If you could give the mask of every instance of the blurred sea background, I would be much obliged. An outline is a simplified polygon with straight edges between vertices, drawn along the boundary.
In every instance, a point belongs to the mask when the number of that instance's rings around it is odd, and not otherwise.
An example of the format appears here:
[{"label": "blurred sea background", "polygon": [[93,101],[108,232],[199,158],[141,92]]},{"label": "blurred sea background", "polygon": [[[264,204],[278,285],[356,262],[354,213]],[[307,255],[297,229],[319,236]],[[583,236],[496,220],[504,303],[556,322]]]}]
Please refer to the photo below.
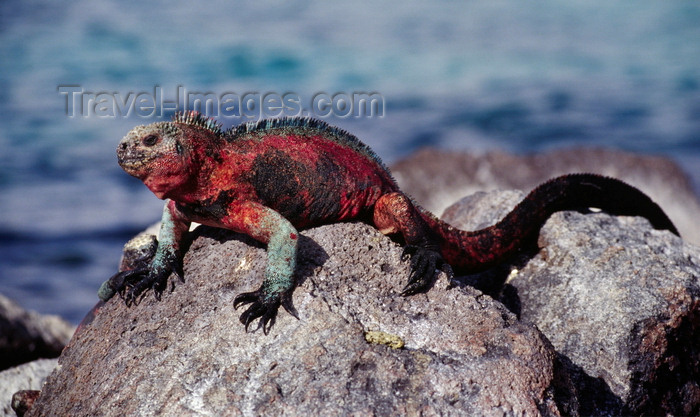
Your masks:
[{"label": "blurred sea background", "polygon": [[[60,315],[76,324],[95,303],[98,285],[116,271],[123,243],[160,218],[162,202],[117,166],[115,145],[131,127],[164,118],[83,116],[67,117],[66,96],[57,87],[68,84],[93,93],[153,92],[156,85],[171,100],[180,85],[190,91],[221,93],[296,93],[305,107],[315,93],[379,93],[383,99],[383,117],[326,117],[325,121],[343,127],[365,141],[389,164],[424,146],[479,152],[495,149],[523,153],[573,146],[607,147],[670,156],[686,170],[696,185],[700,184],[700,2],[570,0],[566,2],[458,1],[251,2],[89,1],[58,2],[6,0],[0,3],[0,292],[29,309]],[[227,127],[247,119],[219,118]]]}]

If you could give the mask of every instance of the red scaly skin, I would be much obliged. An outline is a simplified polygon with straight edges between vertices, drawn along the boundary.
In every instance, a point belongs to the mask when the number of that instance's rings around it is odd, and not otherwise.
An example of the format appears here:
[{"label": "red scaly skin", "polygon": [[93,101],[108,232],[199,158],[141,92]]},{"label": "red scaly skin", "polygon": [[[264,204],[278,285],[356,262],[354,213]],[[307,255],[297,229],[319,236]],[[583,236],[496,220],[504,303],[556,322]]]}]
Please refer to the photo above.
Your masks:
[{"label": "red scaly skin", "polygon": [[193,112],[178,115],[172,121],[137,127],[127,134],[117,149],[120,164],[126,172],[142,180],[157,197],[167,200],[156,254],[149,267],[116,274],[102,286],[100,297],[105,301],[118,292],[130,304],[135,303],[143,292],[151,287],[159,298],[172,270],[181,276],[181,242],[192,221],[246,234],[268,245],[268,262],[262,287],[256,291],[239,295],[233,304],[251,304],[240,318],[246,327],[258,317],[265,333],[273,325],[279,305],[296,316],[291,300],[297,256],[298,229],[356,219],[371,223],[385,234],[401,236],[406,246],[404,254],[411,256],[411,274],[402,295],[410,295],[427,290],[433,282],[436,269],[442,269],[451,276],[451,265],[463,273],[478,272],[504,260],[535,235],[546,218],[555,211],[594,206],[619,214],[646,216],[656,228],[678,232],[660,208],[640,191],[617,180],[590,174],[576,174],[556,178],[535,189],[504,219],[492,227],[473,232],[466,232],[453,228],[417,206],[401,191],[387,169],[369,148],[349,133],[312,119],[267,120],[237,127],[225,132],[212,120]]}]

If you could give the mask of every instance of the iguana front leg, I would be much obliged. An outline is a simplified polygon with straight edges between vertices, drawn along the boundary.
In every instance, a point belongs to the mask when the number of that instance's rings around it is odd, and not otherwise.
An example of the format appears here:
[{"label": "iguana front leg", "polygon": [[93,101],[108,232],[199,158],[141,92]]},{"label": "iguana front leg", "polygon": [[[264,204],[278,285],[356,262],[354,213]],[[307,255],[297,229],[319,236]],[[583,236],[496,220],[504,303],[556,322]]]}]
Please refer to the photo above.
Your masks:
[{"label": "iguana front leg", "polygon": [[259,325],[266,335],[274,323],[279,306],[282,305],[289,313],[298,318],[296,311],[293,306],[291,297],[295,285],[294,274],[296,266],[297,256],[298,232],[291,223],[280,214],[274,210],[261,204],[248,201],[244,201],[229,205],[227,216],[218,220],[222,227],[246,234],[259,241],[267,244],[267,251],[268,257],[263,284],[258,290],[238,295],[234,301],[234,308],[244,304],[252,304],[241,315],[240,320],[247,328],[255,319],[260,318]]},{"label": "iguana front leg", "polygon": [[104,301],[110,299],[115,293],[119,293],[124,299],[127,305],[135,304],[143,292],[150,288],[154,290],[155,297],[159,299],[166,286],[168,278],[172,272],[176,273],[180,279],[184,281],[182,274],[181,254],[180,250],[184,236],[188,231],[191,223],[177,208],[174,201],[169,200],[165,203],[158,239],[158,246],[155,255],[149,265],[140,268],[119,272],[103,283],[97,295]]}]

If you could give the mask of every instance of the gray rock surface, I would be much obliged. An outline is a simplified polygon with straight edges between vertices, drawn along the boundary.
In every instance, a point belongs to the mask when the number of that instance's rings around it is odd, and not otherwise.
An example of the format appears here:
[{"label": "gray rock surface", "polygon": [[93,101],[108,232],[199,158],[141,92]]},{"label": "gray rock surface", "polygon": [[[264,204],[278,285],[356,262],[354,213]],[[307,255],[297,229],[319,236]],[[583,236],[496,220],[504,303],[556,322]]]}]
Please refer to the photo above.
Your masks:
[{"label": "gray rock surface", "polygon": [[561,415],[553,399],[563,392],[554,390],[554,350],[535,327],[521,323],[503,305],[472,288],[449,288],[443,274],[430,293],[405,298],[398,295],[408,276],[408,261],[401,261],[402,248],[367,225],[354,223],[331,225],[305,231],[300,240],[300,283],[293,300],[301,320],[297,320],[282,310],[268,337],[261,332],[245,333],[232,306],[234,295],[257,288],[261,283],[266,256],[261,246],[242,236],[201,227],[185,258],[185,283],[179,283],[157,303],[150,294],[137,306],[128,308],[116,297],[98,309],[92,322],[80,328],[59,360],[59,368],[50,376],[30,415],[41,415],[381,415]]},{"label": "gray rock surface", "polygon": [[532,155],[516,155],[499,152],[475,154],[424,149],[392,165],[392,172],[404,191],[416,199],[422,206],[438,215],[446,208],[461,198],[479,191],[506,190],[516,189],[527,192],[548,179],[568,173],[589,172],[615,177],[641,189],[661,206],[678,228],[686,241],[700,245],[700,203],[686,174],[672,161],[665,157],[643,155],[613,150],[595,149],[571,149],[540,153]]},{"label": "gray rock surface", "polygon": [[40,358],[53,358],[59,356],[63,348],[71,338],[75,327],[59,317],[52,315],[44,315],[31,311],[26,310],[5,296],[0,295],[0,370],[5,369]]},{"label": "gray rock surface", "polygon": [[[459,278],[498,297],[504,305],[471,286],[448,288],[443,274],[429,293],[407,298],[398,295],[408,276],[408,263],[401,260],[401,247],[364,224],[338,224],[304,231],[301,241],[299,286],[293,298],[301,321],[282,311],[270,335],[245,333],[232,306],[234,295],[260,286],[266,257],[262,246],[245,237],[209,228],[199,228],[185,259],[186,280],[157,303],[150,294],[137,307],[127,308],[116,298],[97,309],[91,322],[82,326],[62,355],[59,368],[50,376],[30,415],[489,415],[698,415],[700,404],[700,249],[667,232],[653,230],[645,219],[565,212],[554,214],[544,225],[538,238],[507,263],[483,274]],[[503,217],[523,196],[518,192],[476,194],[445,211],[445,219],[458,227],[478,230]]]},{"label": "gray rock surface", "polygon": [[57,363],[57,359],[41,359],[11,368],[0,372],[0,416],[5,417],[15,417],[15,412],[11,407],[11,401],[14,393],[21,390],[40,390],[46,378],[56,367]]},{"label": "gray rock surface", "polygon": [[[542,230],[539,239],[540,253],[510,280],[510,284],[517,288],[522,308],[521,315],[523,320],[534,322],[550,339],[558,351],[589,377],[603,379],[612,394],[621,399],[624,406],[623,412],[651,414],[698,415],[700,407],[700,249],[683,242],[671,233],[649,229],[647,221],[637,218],[617,219],[602,214],[585,216],[579,213],[567,212],[555,214]],[[592,400],[606,398],[600,393],[589,395],[596,390],[593,381],[583,380],[585,390]]]},{"label": "gray rock surface", "polygon": [[480,191],[459,200],[445,210],[440,218],[455,227],[462,230],[477,230],[489,227],[497,222],[508,214],[526,195],[524,192],[517,190],[506,190],[495,192],[486,192]]},{"label": "gray rock surface", "polygon": [[[552,342],[560,356],[560,365],[567,370],[577,392],[574,407],[583,415],[645,414],[650,415],[698,415],[700,409],[700,248],[684,242],[670,232],[653,230],[646,219],[635,217],[614,217],[603,214],[582,214],[574,212],[560,212],[553,215],[541,229],[538,242],[539,252],[520,268],[502,273],[517,293],[515,301],[506,299],[520,315],[522,320],[534,323]],[[445,219],[457,226],[474,226],[478,228],[493,224],[520,201],[521,196],[512,192],[496,192],[468,197],[446,210]]]}]

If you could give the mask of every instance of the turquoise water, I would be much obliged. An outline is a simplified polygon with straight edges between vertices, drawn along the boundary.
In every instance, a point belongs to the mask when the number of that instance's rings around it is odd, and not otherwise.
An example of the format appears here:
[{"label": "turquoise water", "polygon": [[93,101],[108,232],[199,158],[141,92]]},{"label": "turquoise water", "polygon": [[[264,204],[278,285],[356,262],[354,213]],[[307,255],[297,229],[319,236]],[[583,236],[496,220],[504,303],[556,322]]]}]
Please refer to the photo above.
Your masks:
[{"label": "turquoise water", "polygon": [[[389,163],[425,145],[462,150],[503,149],[519,153],[573,145],[607,146],[642,152],[666,154],[678,161],[700,185],[700,3],[687,1],[665,2],[544,1],[525,5],[514,1],[470,2],[308,2],[280,1],[233,5],[220,0],[201,5],[169,2],[93,2],[82,0],[63,5],[36,1],[4,1],[0,9],[0,291],[29,308],[59,314],[76,323],[95,301],[98,285],[116,270],[121,245],[134,233],[159,218],[161,202],[117,166],[113,148],[130,127],[160,119],[135,114],[109,116],[107,109],[84,117],[79,108],[68,118],[66,97],[58,86],[70,86],[108,98],[149,95],[158,87],[167,100],[173,100],[179,87],[192,92],[210,92],[219,99],[224,94],[294,94],[307,112],[316,93],[377,93],[382,99],[383,117],[324,117],[358,135]],[[219,117],[226,126],[248,120],[244,117]],[[174,109],[161,109],[167,119]]]}]

